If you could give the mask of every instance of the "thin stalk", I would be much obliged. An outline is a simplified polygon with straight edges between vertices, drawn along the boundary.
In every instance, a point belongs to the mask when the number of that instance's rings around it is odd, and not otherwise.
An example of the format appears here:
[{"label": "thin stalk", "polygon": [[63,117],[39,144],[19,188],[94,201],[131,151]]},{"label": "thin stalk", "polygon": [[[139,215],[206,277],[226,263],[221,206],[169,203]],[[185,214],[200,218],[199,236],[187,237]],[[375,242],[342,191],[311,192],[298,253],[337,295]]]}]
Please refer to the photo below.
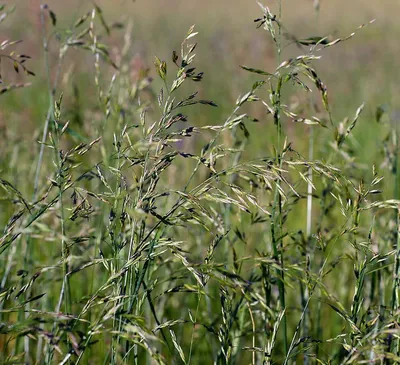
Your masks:
[{"label": "thin stalk", "polygon": [[[65,218],[65,211],[62,196],[63,193],[62,184],[59,184],[59,199],[60,205],[61,227],[61,243],[63,266],[63,282],[62,289],[60,294],[59,303],[63,302],[63,297],[65,297],[64,302],[64,308],[65,314],[70,314],[70,295],[69,278],[68,274],[69,270],[68,257],[69,259],[69,250],[67,246],[67,243],[65,239],[66,235]],[[61,165],[60,163],[60,168],[62,168]],[[59,311],[59,308],[56,309]]]},{"label": "thin stalk", "polygon": [[282,43],[282,25],[281,27],[282,21],[282,1],[284,0],[278,0],[278,21],[279,19],[278,26],[278,46],[277,50],[278,54],[278,64],[282,63],[281,62]]},{"label": "thin stalk", "polygon": [[[291,355],[295,347],[299,333],[307,311],[309,307],[310,302],[315,292],[318,287],[317,286],[323,276],[325,267],[335,247],[336,242],[339,240],[340,236],[336,236],[334,241],[330,245],[326,257],[323,261],[321,266],[319,270],[318,276],[315,281],[310,290],[309,297],[304,307],[299,321],[294,332],[290,345],[289,349],[286,355],[283,365],[288,365]],[[347,218],[341,227],[341,231],[346,227],[348,223],[348,219]]]},{"label": "thin stalk", "polygon": [[[281,267],[280,269],[276,269],[276,273],[278,277],[278,285],[280,304],[280,309],[286,309],[285,294],[284,276],[283,255],[283,246],[281,230],[281,217],[282,214],[281,209],[281,199],[279,191],[277,186],[276,190],[273,207],[271,214],[271,228],[270,228],[274,258],[278,261]],[[286,315],[283,315],[282,321],[284,353],[287,354],[288,349],[287,334],[287,324]],[[278,217],[276,217],[276,208],[279,203],[278,212]],[[279,223],[276,222],[277,218],[280,219]]]},{"label": "thin stalk", "polygon": [[[391,301],[391,314],[394,315],[399,307],[399,299],[398,290],[400,286],[400,281],[399,277],[400,271],[400,206],[396,213],[397,228],[394,241],[395,241],[394,245],[396,250],[394,261],[393,274],[393,281]],[[394,177],[395,181],[394,186],[394,199],[399,199],[400,187],[399,159],[399,155],[398,151],[399,147],[399,140],[398,142],[399,134],[396,128],[394,132],[395,147],[394,172]],[[390,340],[390,351],[395,354],[398,354],[399,348],[399,340]]]},{"label": "thin stalk", "polygon": [[[113,328],[118,334],[112,336],[111,357],[110,364],[117,364],[118,350],[120,342],[120,334],[123,326],[122,319],[120,318],[117,310],[116,309],[113,318]],[[117,232],[115,230],[115,222],[110,222],[110,230],[114,230],[113,233],[111,244],[113,248],[113,256],[114,262],[113,269],[115,271],[111,274],[114,274],[120,270],[120,264],[119,256],[121,252],[119,245]],[[114,195],[113,211],[117,214],[119,202],[118,198],[121,194],[121,175],[119,174],[115,182]],[[124,288],[118,280],[113,289],[115,297],[121,296],[121,299],[115,301],[115,308],[118,308],[123,300],[123,296]],[[115,171],[121,171],[121,157],[122,159],[120,148],[120,140],[115,141],[115,147],[117,150],[117,162],[115,167]],[[122,131],[119,139],[123,138]]]},{"label": "thin stalk", "polygon": [[[309,181],[307,185],[307,211],[306,234],[306,263],[305,272],[308,272],[310,269],[310,264],[313,259],[313,249],[310,247],[308,247],[311,241],[312,227],[312,217],[313,199],[312,195],[313,191],[313,171],[311,165],[308,169],[308,177]],[[314,158],[314,130],[313,126],[310,126],[309,137],[309,143],[308,160],[313,162]],[[309,308],[305,314],[305,318],[303,322],[303,337],[308,337],[309,333],[309,325],[308,320]],[[305,284],[304,291],[304,299],[303,303],[307,303],[309,295],[308,283]],[[319,28],[319,5],[315,7],[317,30],[318,32]],[[307,351],[305,351],[304,356],[304,365],[309,365],[309,359],[307,355]],[[306,344],[303,346],[306,347]]]},{"label": "thin stalk", "polygon": [[[135,229],[137,225],[135,219],[132,219],[131,222],[130,239],[129,243],[129,247],[126,261],[130,260],[132,256],[134,248],[134,239]],[[131,268],[130,266],[127,274],[124,278],[124,289],[125,291],[129,298],[130,296],[130,288],[132,288],[133,284],[133,272],[132,267]],[[126,352],[125,357],[126,355],[128,362],[129,360],[130,352],[128,348],[128,343],[126,347]]]},{"label": "thin stalk", "polygon": [[[396,251],[394,263],[393,278],[392,296],[391,303],[391,309],[392,315],[396,313],[399,307],[399,295],[398,291],[400,286],[400,277],[399,279],[400,271],[400,206],[397,212],[397,234]],[[399,349],[400,348],[399,343],[399,339],[395,339],[391,345],[391,352],[398,355]]]},{"label": "thin stalk", "polygon": [[[371,347],[369,358],[370,362],[371,365],[375,363],[376,363],[376,355],[374,351],[374,346],[376,345],[377,341],[375,338],[377,338],[377,336],[380,324],[380,316],[378,316],[378,318],[375,323],[374,326],[373,335],[374,333],[374,340],[372,341],[373,347]],[[371,307],[376,304],[375,303],[375,291],[377,278],[377,274],[375,271],[372,275],[371,279],[370,292],[370,296],[369,300],[370,302],[369,306]],[[372,219],[372,222],[369,234],[369,238],[368,240],[370,245],[372,245],[372,236],[375,223],[375,214]],[[378,286],[379,288],[379,283]]]},{"label": "thin stalk", "polygon": [[[32,195],[32,201],[36,201],[38,193],[39,179],[41,171],[43,160],[45,144],[48,133],[50,120],[54,113],[54,95],[58,83],[62,62],[62,57],[60,54],[57,70],[56,77],[52,86],[50,69],[48,40],[46,35],[45,22],[45,17],[44,13],[45,9],[45,4],[40,4],[40,18],[42,37],[42,42],[44,53],[45,68],[49,94],[49,105],[45,121],[40,147],[38,160],[35,173],[33,194]],[[27,236],[26,249],[24,256],[25,267],[27,265],[31,256],[31,237]],[[27,363],[29,360],[29,351],[30,353],[29,336],[24,336],[25,358]],[[40,336],[37,346],[37,355],[39,355],[43,340]],[[25,316],[27,318],[30,307],[30,303],[27,303],[26,307],[27,311]]]},{"label": "thin stalk", "polygon": [[[255,337],[256,331],[256,327],[254,317],[249,302],[246,303],[248,308],[251,321],[252,325],[252,346],[255,350],[256,346],[256,335]],[[256,365],[256,352],[254,351],[252,351],[252,365]]]},{"label": "thin stalk", "polygon": [[44,6],[42,3],[40,6],[40,17],[42,37],[42,43],[44,52],[44,56],[45,68],[48,86],[49,96],[49,107],[47,113],[41,141],[38,161],[36,169],[34,184],[34,191],[33,193],[36,198],[37,193],[40,174],[43,159],[45,144],[47,138],[50,120],[54,113],[54,97],[56,85],[52,87],[51,80],[48,43],[45,26]]},{"label": "thin stalk", "polygon": [[[278,285],[280,305],[280,309],[283,310],[286,308],[285,295],[284,272],[283,246],[282,231],[282,208],[280,191],[280,183],[279,179],[276,183],[273,203],[271,215],[271,223],[270,228],[273,251],[274,258],[279,262],[281,268],[276,270],[278,278]],[[280,75],[276,89],[274,92],[274,119],[277,130],[277,161],[281,169],[282,166],[282,158],[283,148],[281,148],[281,136],[282,132],[281,117],[281,99],[282,77]],[[278,20],[277,24],[278,28],[277,47],[277,52],[278,66],[281,62],[282,42],[282,29],[281,25],[282,19],[282,0],[278,0]],[[287,321],[286,314],[284,314],[282,319],[283,341],[283,346],[284,354],[286,355],[288,351],[287,326]]]},{"label": "thin stalk", "polygon": [[[62,155],[60,149],[60,135],[58,131],[58,127],[57,120],[54,120],[55,126],[54,124],[56,138],[54,146],[57,168],[58,168],[57,177],[57,184],[59,189],[58,194],[58,199],[60,206],[61,240],[61,252],[62,260],[63,280],[56,309],[57,314],[61,311],[61,308],[64,304],[64,313],[68,315],[71,311],[71,296],[68,273],[69,271],[69,266],[68,261],[70,252],[66,240],[66,236],[67,234],[65,224],[65,210],[63,202],[63,196],[65,183],[64,170],[65,169]],[[51,363],[54,351],[53,347],[49,346],[47,356],[47,364]],[[54,321],[52,331],[54,334],[58,322]],[[69,342],[69,338],[67,335],[67,345]]]},{"label": "thin stalk", "polygon": [[[308,169],[308,178],[309,180],[307,188],[307,212],[306,235],[306,245],[305,249],[306,253],[306,261],[305,266],[306,274],[310,269],[310,264],[312,260],[311,254],[312,256],[311,248],[307,246],[311,242],[312,222],[312,215],[313,201],[312,197],[313,187],[312,185],[313,181],[313,171],[311,165]],[[314,158],[314,129],[311,125],[310,129],[309,142],[309,149],[308,160],[313,162]],[[304,337],[308,337],[309,330],[308,327],[308,315],[309,309],[305,313],[305,317],[303,322],[302,331]],[[306,282],[303,293],[302,297],[303,297],[302,303],[307,303],[309,296],[308,282]],[[307,365],[309,362],[308,357],[305,351],[304,358],[304,365]]]},{"label": "thin stalk", "polygon": [[[312,224],[312,203],[313,205],[312,195],[313,189],[312,185],[313,181],[313,171],[311,165],[308,170],[308,176],[309,182],[307,188],[307,216],[306,231],[306,235],[307,239],[311,236]],[[310,128],[309,141],[309,150],[308,157],[309,161],[313,161],[314,157],[314,128],[312,127]]]},{"label": "thin stalk", "polygon": [[[93,331],[91,329],[88,333],[86,338],[83,344],[82,349],[79,354],[75,362],[75,365],[78,365],[82,359],[85,353],[85,351],[88,347],[93,335]],[[106,308],[105,306],[99,314],[99,316],[97,320],[93,325],[92,328],[96,328],[99,324],[102,319],[102,318],[106,312]],[[68,353],[67,357],[69,355]]]},{"label": "thin stalk", "polygon": [[63,301],[64,303],[64,308],[65,314],[70,314],[70,295],[69,278],[68,274],[69,270],[68,259],[69,255],[69,251],[66,244],[65,237],[66,232],[65,225],[65,219],[64,206],[62,200],[62,191],[60,188],[59,195],[60,203],[61,225],[61,232],[62,236],[61,241],[62,252],[63,268],[63,283],[59,298],[59,303],[57,307],[57,312],[59,312]]},{"label": "thin stalk", "polygon": [[200,292],[198,295],[198,299],[195,317],[194,318],[191,336],[190,346],[188,359],[187,364],[189,365],[191,362],[192,353],[193,347],[194,337],[197,320],[198,316],[201,298]]}]

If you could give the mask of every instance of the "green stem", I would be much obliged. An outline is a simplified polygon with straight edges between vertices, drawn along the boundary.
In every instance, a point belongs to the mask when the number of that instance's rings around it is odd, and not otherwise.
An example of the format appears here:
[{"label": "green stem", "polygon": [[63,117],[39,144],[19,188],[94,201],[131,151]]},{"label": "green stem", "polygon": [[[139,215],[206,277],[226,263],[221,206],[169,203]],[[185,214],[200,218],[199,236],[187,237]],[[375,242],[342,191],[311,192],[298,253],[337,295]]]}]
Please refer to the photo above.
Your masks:
[{"label": "green stem", "polygon": [[[276,183],[271,219],[271,235],[274,258],[279,262],[281,268],[276,270],[278,278],[278,286],[280,302],[280,309],[282,310],[286,308],[285,295],[283,246],[282,233],[282,218],[280,188],[280,179]],[[277,130],[277,161],[281,170],[282,166],[282,160],[283,148],[281,148],[281,136],[282,132],[281,115],[281,91],[283,83],[283,78],[279,75],[277,86],[274,92],[274,120]],[[281,62],[282,42],[282,31],[281,27],[282,13],[282,1],[278,0],[279,9],[278,14],[278,27],[277,50],[278,66]],[[285,313],[282,319],[283,341],[283,346],[284,354],[286,355],[288,351],[287,326],[287,318]],[[278,207],[278,217],[276,211]]]}]

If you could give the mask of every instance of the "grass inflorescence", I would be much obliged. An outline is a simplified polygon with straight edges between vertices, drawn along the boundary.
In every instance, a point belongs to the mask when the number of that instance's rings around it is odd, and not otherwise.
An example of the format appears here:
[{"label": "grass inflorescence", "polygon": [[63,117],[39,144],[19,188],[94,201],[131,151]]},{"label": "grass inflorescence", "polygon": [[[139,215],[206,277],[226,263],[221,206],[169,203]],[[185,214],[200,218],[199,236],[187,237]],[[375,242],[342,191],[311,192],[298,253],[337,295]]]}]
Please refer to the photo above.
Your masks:
[{"label": "grass inflorescence", "polygon": [[[3,228],[0,237],[0,363],[5,364],[283,364],[390,364],[400,362],[400,348],[398,331],[400,254],[399,241],[398,131],[388,106],[376,106],[376,119],[386,135],[380,160],[368,166],[360,163],[354,151],[357,141],[353,134],[363,117],[364,103],[341,121],[337,121],[328,90],[317,69],[327,49],[355,39],[366,23],[348,35],[299,38],[287,30],[281,0],[273,10],[261,4],[254,32],[263,32],[276,48],[276,66],[268,71],[251,64],[239,67],[257,78],[237,99],[223,120],[212,119],[206,124],[197,120],[207,108],[218,109],[220,101],[207,98],[207,88],[199,90],[199,85],[207,75],[196,67],[197,31],[193,25],[185,35],[179,50],[171,51],[171,57],[154,56],[153,73],[145,67],[132,70],[130,55],[132,23],[111,25],[99,5],[77,17],[68,28],[59,26],[59,16],[47,4],[40,7],[40,32],[47,90],[43,92],[49,105],[33,141],[9,137],[0,150],[0,220]],[[32,88],[35,81],[28,55],[16,53],[17,42],[8,40],[0,44],[2,94],[19,93],[18,87]],[[90,61],[91,86],[84,90],[72,77],[66,63],[71,52]],[[125,29],[121,49],[111,49],[106,40],[117,29]],[[259,123],[264,142],[262,151],[253,149],[253,125]],[[7,82],[13,73],[25,73],[30,82]],[[1,5],[0,24],[13,10]],[[292,134],[293,125],[303,133],[300,143]],[[384,178],[394,183],[392,188],[384,185]],[[318,17],[320,2],[313,2]]]}]

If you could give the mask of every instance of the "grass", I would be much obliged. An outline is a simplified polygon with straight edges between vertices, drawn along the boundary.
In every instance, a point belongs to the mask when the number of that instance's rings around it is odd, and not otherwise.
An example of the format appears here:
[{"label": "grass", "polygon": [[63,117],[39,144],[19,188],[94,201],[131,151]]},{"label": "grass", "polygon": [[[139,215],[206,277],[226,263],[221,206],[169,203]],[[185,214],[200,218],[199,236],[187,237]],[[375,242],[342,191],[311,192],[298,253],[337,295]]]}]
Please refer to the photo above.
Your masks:
[{"label": "grass", "polygon": [[[371,97],[355,106],[344,97],[340,105],[317,70],[342,47],[356,47],[358,37],[376,26],[368,21],[347,33],[308,36],[291,32],[288,4],[282,0],[272,9],[260,4],[257,20],[247,19],[256,40],[276,49],[268,61],[241,54],[240,70],[249,77],[239,82],[215,62],[216,76],[209,84],[197,61],[204,49],[195,42],[200,35],[191,25],[178,49],[156,55],[152,72],[145,58],[132,58],[132,23],[111,23],[107,11],[96,5],[64,23],[59,12],[42,4],[38,23],[44,73],[33,74],[34,61],[22,51],[24,44],[3,44],[0,55],[2,62],[2,130],[6,140],[0,147],[0,219],[3,228],[0,238],[0,360],[1,364],[206,364],[390,364],[400,362],[398,326],[399,306],[398,132],[393,105]],[[30,101],[32,123],[13,124],[11,120],[25,120],[20,100]],[[371,133],[362,121],[368,111],[376,120]],[[363,145],[363,137],[379,146],[378,153]],[[336,92],[347,72],[337,69]],[[9,7],[3,7],[1,20],[13,18]],[[323,17],[323,5],[314,9],[314,16]],[[79,68],[73,61],[82,60]]]}]

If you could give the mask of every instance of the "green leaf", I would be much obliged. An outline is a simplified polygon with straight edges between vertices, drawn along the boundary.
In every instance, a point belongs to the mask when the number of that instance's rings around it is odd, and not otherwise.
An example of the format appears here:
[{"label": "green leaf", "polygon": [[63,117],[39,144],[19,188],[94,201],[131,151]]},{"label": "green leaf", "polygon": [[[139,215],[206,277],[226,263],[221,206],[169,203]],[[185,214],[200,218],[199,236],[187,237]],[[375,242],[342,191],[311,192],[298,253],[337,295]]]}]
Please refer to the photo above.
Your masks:
[{"label": "green leaf", "polygon": [[307,38],[303,39],[297,40],[295,42],[302,45],[316,45],[321,44],[325,45],[329,43],[328,37],[321,37],[316,36]]},{"label": "green leaf", "polygon": [[248,67],[249,66],[240,65],[241,68],[247,71],[258,74],[268,76],[274,76],[274,75],[266,71],[262,71],[264,70]]}]

